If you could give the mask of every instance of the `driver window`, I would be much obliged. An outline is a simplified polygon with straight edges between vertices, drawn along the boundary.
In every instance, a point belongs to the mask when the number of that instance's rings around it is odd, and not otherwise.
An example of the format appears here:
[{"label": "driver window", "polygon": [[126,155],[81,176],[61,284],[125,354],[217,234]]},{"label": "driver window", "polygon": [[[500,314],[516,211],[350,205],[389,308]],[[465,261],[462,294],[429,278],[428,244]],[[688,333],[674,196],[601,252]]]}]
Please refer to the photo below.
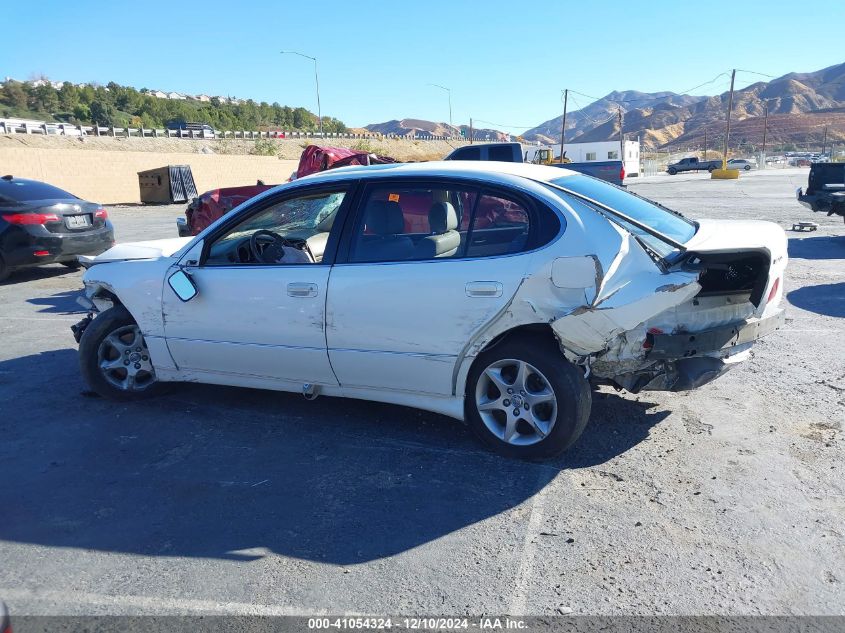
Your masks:
[{"label": "driver window", "polygon": [[321,262],[334,220],[345,196],[343,191],[328,192],[324,191],[288,199],[274,204],[250,216],[214,242],[211,246],[205,264],[210,266],[304,264]]}]

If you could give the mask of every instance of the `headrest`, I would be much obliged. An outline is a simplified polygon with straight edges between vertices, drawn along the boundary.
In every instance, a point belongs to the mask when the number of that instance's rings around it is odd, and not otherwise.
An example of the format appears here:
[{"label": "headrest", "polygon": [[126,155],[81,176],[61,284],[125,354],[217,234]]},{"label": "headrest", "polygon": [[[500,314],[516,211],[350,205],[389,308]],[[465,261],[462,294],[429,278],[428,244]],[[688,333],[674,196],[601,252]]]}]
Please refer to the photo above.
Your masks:
[{"label": "headrest", "polygon": [[429,213],[429,223],[430,229],[433,234],[442,234],[452,230],[455,230],[458,226],[457,214],[452,204],[448,202],[436,202],[431,207]]},{"label": "headrest", "polygon": [[404,232],[404,218],[401,207],[398,202],[390,201],[371,201],[368,206],[365,217],[365,226],[374,233],[380,235],[395,235]]}]

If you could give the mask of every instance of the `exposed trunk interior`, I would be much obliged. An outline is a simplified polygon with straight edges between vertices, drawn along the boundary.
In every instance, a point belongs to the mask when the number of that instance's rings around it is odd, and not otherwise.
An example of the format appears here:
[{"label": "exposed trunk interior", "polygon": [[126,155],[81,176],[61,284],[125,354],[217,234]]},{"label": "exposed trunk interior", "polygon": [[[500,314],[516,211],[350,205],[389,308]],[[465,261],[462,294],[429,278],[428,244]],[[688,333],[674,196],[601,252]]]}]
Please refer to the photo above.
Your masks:
[{"label": "exposed trunk interior", "polygon": [[705,296],[750,293],[750,302],[755,306],[759,306],[767,282],[770,263],[768,254],[761,252],[749,251],[748,252],[717,254],[700,254],[692,253],[686,264],[687,269],[702,270],[699,282],[702,288],[697,296]]}]

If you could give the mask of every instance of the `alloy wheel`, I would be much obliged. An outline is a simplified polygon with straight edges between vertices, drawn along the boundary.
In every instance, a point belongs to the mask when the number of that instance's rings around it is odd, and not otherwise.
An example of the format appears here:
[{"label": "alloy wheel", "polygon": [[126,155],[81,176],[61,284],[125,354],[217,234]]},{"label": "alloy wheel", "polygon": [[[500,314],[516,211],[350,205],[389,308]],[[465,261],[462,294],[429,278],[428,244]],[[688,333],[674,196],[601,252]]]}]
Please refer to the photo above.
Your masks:
[{"label": "alloy wheel", "polygon": [[116,388],[126,391],[142,391],[156,382],[155,372],[151,362],[146,344],[138,326],[133,324],[121,327],[116,329],[103,339],[98,348],[98,366],[105,380]]},{"label": "alloy wheel", "polygon": [[475,403],[483,423],[494,436],[508,444],[523,446],[539,443],[550,434],[557,417],[557,399],[549,381],[538,369],[526,362],[515,359],[502,359],[491,364],[481,373],[476,384]]}]

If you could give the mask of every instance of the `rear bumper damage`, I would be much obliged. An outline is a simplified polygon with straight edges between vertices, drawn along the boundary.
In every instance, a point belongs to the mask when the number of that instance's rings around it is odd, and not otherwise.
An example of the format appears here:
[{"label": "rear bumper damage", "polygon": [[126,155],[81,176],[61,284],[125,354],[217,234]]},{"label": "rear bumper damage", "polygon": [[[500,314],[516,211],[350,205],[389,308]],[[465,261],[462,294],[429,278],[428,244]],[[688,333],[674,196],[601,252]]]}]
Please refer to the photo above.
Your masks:
[{"label": "rear bumper damage", "polygon": [[839,191],[825,192],[810,194],[804,193],[799,187],[796,191],[796,198],[799,203],[815,212],[821,212],[825,213],[829,216],[836,214],[842,216],[845,220],[845,191]]},{"label": "rear bumper damage", "polygon": [[750,319],[745,322],[691,333],[659,334],[648,334],[653,347],[646,351],[641,368],[610,377],[613,383],[633,393],[645,390],[678,392],[697,388],[717,378],[748,357],[750,349],[754,342],[782,327],[784,320],[783,309],[771,316],[761,319]]}]

